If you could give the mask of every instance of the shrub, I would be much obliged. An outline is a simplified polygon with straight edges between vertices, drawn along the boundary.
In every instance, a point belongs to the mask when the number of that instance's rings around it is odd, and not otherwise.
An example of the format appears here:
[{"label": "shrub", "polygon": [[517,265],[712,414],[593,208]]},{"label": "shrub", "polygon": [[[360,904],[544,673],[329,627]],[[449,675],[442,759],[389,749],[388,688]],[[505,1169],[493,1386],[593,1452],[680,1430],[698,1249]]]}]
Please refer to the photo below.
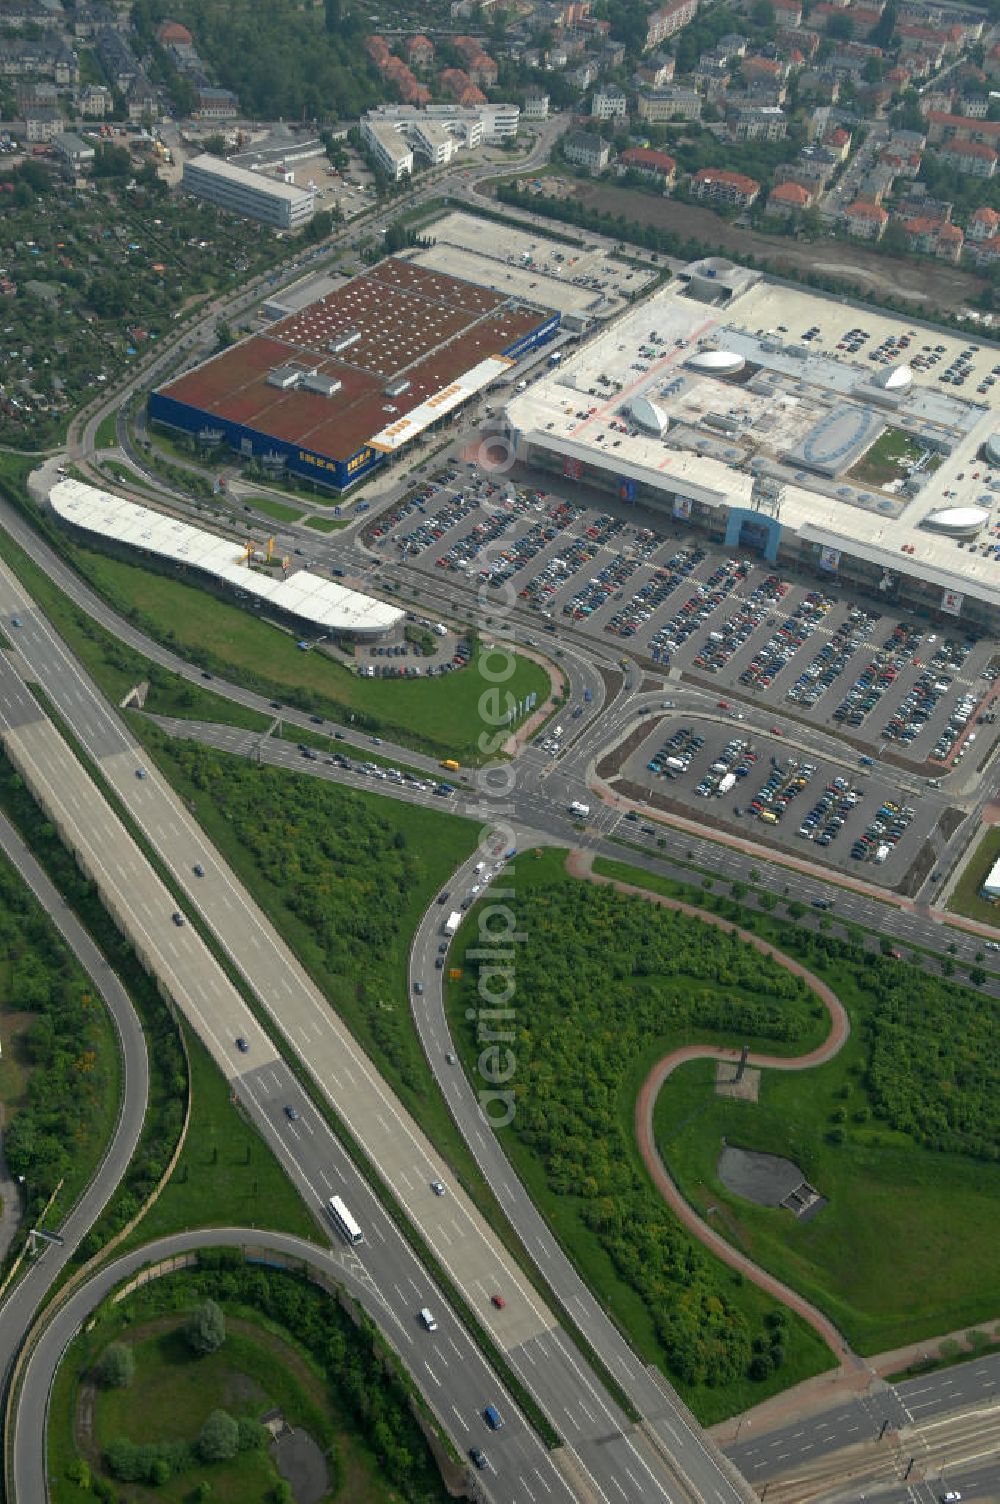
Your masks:
[{"label": "shrub", "polygon": [[186,1328],[186,1337],[191,1347],[199,1354],[209,1354],[221,1347],[225,1340],[225,1320],[222,1310],[215,1301],[208,1299],[192,1313]]},{"label": "shrub", "polygon": [[102,1355],[95,1368],[94,1375],[98,1383],[107,1388],[128,1387],[133,1380],[135,1369],[135,1361],[132,1349],[124,1343],[117,1342],[111,1344]]},{"label": "shrub", "polygon": [[217,1409],[208,1416],[203,1426],[197,1442],[198,1455],[206,1462],[226,1461],[235,1457],[240,1448],[240,1428],[235,1419],[224,1410]]}]

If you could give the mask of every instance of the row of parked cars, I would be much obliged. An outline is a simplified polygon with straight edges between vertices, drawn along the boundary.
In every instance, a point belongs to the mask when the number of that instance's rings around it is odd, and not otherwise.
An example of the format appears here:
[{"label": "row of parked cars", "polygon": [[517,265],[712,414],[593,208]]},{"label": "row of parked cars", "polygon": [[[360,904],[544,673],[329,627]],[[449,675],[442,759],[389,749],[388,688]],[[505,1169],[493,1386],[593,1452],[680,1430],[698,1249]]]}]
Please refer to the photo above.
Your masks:
[{"label": "row of parked cars", "polygon": [[755,815],[765,824],[778,824],[783,817],[789,805],[807,786],[816,771],[816,766],[809,762],[801,762],[795,757],[791,757],[782,762],[772,759],[772,771],[749,805],[749,812]]},{"label": "row of parked cars", "polygon": [[806,708],[812,708],[836,682],[850,660],[873,630],[879,615],[854,607],[846,619],[821,648],[787,693],[786,698]]},{"label": "row of parked cars", "polygon": [[[753,689],[768,689],[778,675],[818,627],[834,603],[815,591],[809,591],[788,618],[779,622],[773,617],[767,619],[774,628],[771,636],[753,656],[740,675],[740,684]],[[774,581],[774,599],[779,599],[787,593],[788,586],[773,576],[769,580]]]},{"label": "row of parked cars", "polygon": [[852,859],[863,861],[871,861],[881,864],[887,859],[915,816],[914,807],[886,799],[862,835],[856,837],[851,852]]},{"label": "row of parked cars", "polygon": [[851,812],[864,797],[864,790],[850,785],[847,779],[842,776],[835,776],[828,785],[825,792],[804,818],[798,832],[800,837],[814,841],[816,845],[825,848],[838,838]]},{"label": "row of parked cars", "polygon": [[674,653],[686,640],[703,627],[716,608],[725,601],[749,571],[749,564],[730,559],[715,570],[706,581],[695,585],[693,594],[684,601],[675,615],[649,639],[653,658]]},{"label": "row of parked cars", "polygon": [[734,613],[710,632],[692,660],[693,666],[707,673],[719,673],[766,619],[772,607],[788,588],[773,575],[756,588]]},{"label": "row of parked cars", "polygon": [[[639,588],[605,626],[606,632],[625,638],[635,635],[638,628],[651,618],[653,614],[706,557],[705,550],[699,547],[686,547],[677,551],[665,565],[657,569],[652,578]],[[654,649],[654,659],[658,656]]]},{"label": "row of parked cars", "polygon": [[884,643],[880,651],[876,653],[833,713],[834,719],[849,726],[858,727],[877,705],[897,677],[913,657],[921,639],[916,629],[905,623],[898,623]]}]

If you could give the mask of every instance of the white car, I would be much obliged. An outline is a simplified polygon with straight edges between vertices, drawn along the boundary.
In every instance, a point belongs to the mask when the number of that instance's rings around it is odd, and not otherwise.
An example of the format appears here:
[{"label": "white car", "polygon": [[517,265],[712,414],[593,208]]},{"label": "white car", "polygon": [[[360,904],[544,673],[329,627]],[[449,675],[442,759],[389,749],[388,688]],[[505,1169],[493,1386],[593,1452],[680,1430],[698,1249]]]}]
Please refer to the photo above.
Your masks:
[{"label": "white car", "polygon": [[961,1504],[962,1494],[958,1491],[950,1490],[941,1495],[941,1504]]}]

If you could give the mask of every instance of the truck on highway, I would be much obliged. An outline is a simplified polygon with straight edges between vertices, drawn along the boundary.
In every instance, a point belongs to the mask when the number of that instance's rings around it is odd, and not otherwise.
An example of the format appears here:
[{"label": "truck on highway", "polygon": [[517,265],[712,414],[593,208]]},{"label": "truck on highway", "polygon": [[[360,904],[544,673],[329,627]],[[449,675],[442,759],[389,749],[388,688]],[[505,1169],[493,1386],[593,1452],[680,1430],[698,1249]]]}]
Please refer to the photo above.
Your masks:
[{"label": "truck on highway", "polygon": [[590,806],[579,801],[572,801],[569,806],[569,813],[580,818],[589,816],[590,810]]},{"label": "truck on highway", "polygon": [[460,911],[452,911],[442,926],[442,933],[449,938],[453,937],[456,933],[461,923],[461,915]]},{"label": "truck on highway", "polygon": [[735,772],[728,772],[722,777],[716,790],[716,796],[722,796],[729,792],[735,785],[737,780]]}]

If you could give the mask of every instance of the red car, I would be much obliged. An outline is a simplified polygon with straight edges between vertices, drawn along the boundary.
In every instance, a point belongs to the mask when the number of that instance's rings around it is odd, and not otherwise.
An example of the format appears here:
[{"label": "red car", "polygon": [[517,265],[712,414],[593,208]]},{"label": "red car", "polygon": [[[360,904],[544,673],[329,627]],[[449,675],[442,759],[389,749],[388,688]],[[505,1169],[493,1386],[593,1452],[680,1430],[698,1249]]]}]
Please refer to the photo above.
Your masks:
[{"label": "red car", "polygon": [[784,735],[784,732],[780,728],[776,726],[772,726],[770,729],[770,734],[780,737]]},{"label": "red car", "polygon": [[500,1294],[493,1294],[491,1297],[491,1303],[498,1309],[503,1309],[505,1306],[505,1300]]},{"label": "red car", "polygon": [[717,708],[724,710],[728,710],[731,708],[728,702],[724,700],[720,700],[717,704]]}]

